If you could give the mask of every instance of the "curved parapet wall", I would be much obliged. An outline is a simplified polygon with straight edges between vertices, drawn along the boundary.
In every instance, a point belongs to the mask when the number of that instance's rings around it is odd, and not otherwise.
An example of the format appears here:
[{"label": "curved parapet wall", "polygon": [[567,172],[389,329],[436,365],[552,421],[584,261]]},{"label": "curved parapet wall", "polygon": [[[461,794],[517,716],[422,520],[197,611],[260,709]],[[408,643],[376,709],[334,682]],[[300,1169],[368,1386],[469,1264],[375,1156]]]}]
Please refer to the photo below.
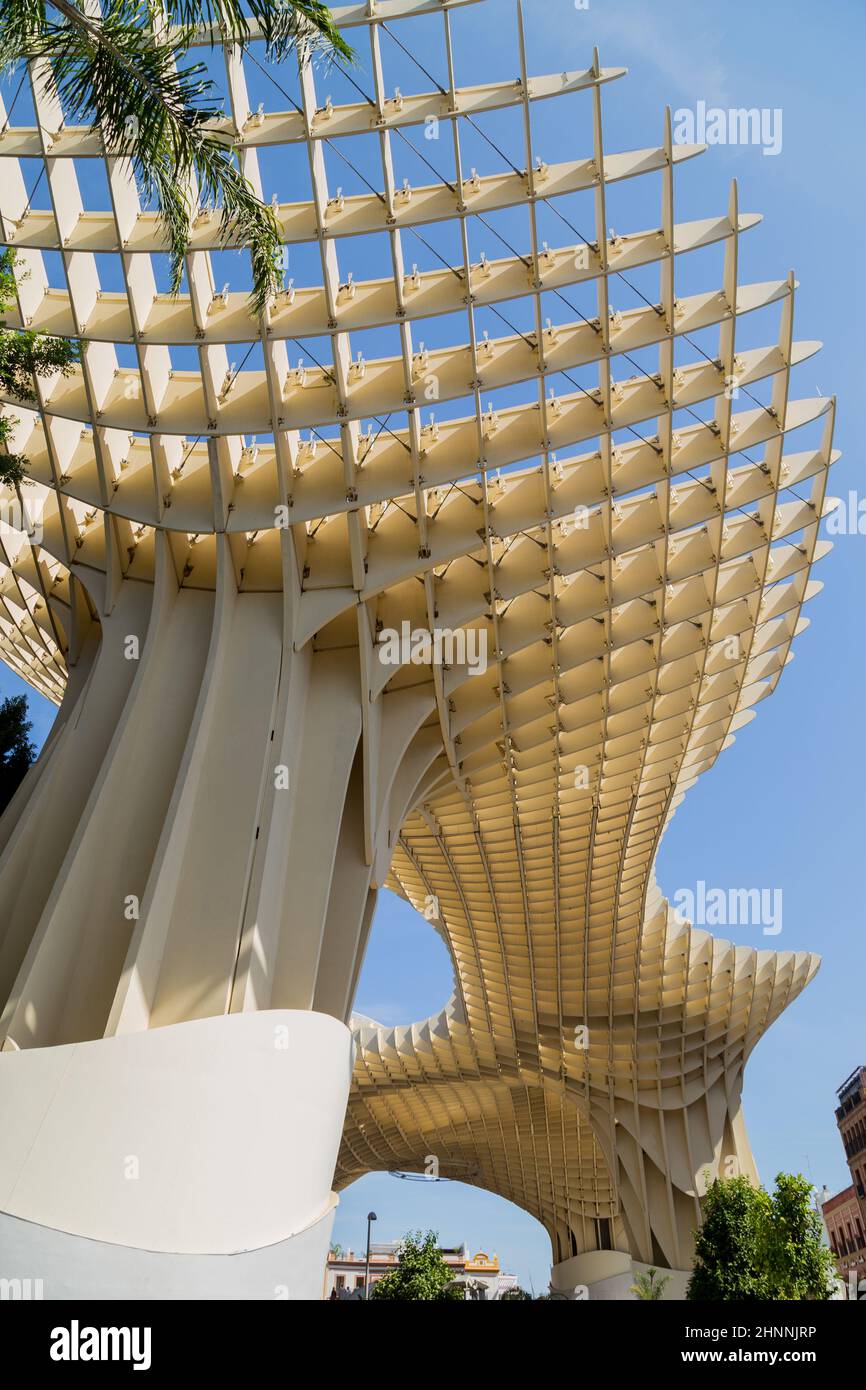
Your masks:
[{"label": "curved parapet wall", "polygon": [[323,1280],[336,1206],[335,1198],[318,1219],[286,1240],[230,1256],[180,1255],[88,1240],[0,1214],[0,1277],[9,1291],[6,1297],[65,1301],[78,1299],[169,1300],[197,1300],[316,1301],[323,1297]]},{"label": "curved parapet wall", "polygon": [[[185,1283],[200,1290],[183,1296],[228,1296],[232,1279],[252,1297],[278,1297],[284,1284],[292,1297],[319,1297],[335,1201],[330,1189],[351,1072],[352,1048],[350,1031],[334,1018],[309,1012],[271,1011],[207,1019],[84,1043],[0,1054],[0,1209],[3,1225],[0,1277],[27,1277],[27,1268],[45,1278],[46,1260],[55,1280],[88,1293],[115,1282],[115,1296],[133,1296]],[[243,1257],[230,1270],[224,1256]]]}]

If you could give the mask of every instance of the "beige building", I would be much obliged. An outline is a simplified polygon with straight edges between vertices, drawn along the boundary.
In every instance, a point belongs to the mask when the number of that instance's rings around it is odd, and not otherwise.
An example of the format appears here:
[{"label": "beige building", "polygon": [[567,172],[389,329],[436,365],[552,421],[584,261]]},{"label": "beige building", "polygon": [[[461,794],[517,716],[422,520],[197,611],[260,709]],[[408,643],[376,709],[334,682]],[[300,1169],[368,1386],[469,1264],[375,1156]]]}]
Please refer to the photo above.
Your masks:
[{"label": "beige building", "polygon": [[[39,402],[5,401],[18,423],[9,447],[27,456],[39,533],[0,528],[0,650],[11,666],[60,706],[53,732],[0,825],[0,1276],[52,1269],[45,1296],[319,1297],[337,1192],[369,1170],[429,1169],[500,1194],[536,1216],[550,1235],[556,1289],[621,1298],[640,1264],[688,1271],[705,1171],[756,1173],[740,1108],[745,1064],[758,1039],[815,975],[817,955],[775,948],[758,911],[740,946],[673,911],[653,876],[660,839],[691,788],[776,688],[813,595],[833,444],[834,400],[800,395],[796,370],[820,345],[794,339],[794,275],[751,283],[748,244],[760,219],[730,187],[697,219],[683,217],[678,190],[703,146],[676,143],[668,113],[630,149],[605,139],[604,106],[621,96],[625,72],[563,39],[561,72],[532,73],[520,14],[508,80],[461,86],[454,64],[464,0],[385,0],[335,9],[372,75],[336,104],[307,64],[254,113],[248,57],[225,50],[226,109],[244,174],[275,209],[287,245],[311,247],[322,272],[315,284],[288,284],[259,318],[215,269],[220,219],[197,208],[183,294],[162,293],[163,234],[122,153],[70,124],[33,71],[34,124],[12,115],[2,135],[1,235],[17,252],[18,299],[7,322],[83,340],[82,363],[69,376],[38,382]],[[396,1028],[352,1016],[353,997],[380,888],[403,894],[444,938],[454,966],[454,995],[437,1015]],[[415,91],[395,86],[391,25],[399,22],[409,51],[426,35]],[[535,112],[555,100],[569,150],[556,161],[534,142]],[[500,110],[519,122],[520,150],[503,162],[485,125]],[[86,207],[77,173],[82,160],[99,160],[107,193]],[[644,213],[613,229],[609,208],[626,180]],[[747,349],[740,321],[755,310],[774,320],[767,342]],[[274,190],[262,172],[276,152],[305,172]],[[340,173],[362,148],[380,159],[376,181]],[[24,166],[44,164],[47,205],[31,206]],[[356,277],[359,238],[378,248],[380,269]],[[489,217],[516,208],[522,221],[503,243]],[[701,251],[700,290],[684,289],[683,259]],[[108,256],[120,277],[112,289],[99,279]],[[407,140],[425,155],[404,176]]]},{"label": "beige building", "polygon": [[821,1213],[827,1232],[829,1243],[835,1257],[837,1268],[846,1292],[853,1286],[859,1289],[860,1282],[866,1279],[866,1241],[860,1209],[855,1188],[851,1185],[832,1197],[828,1196],[821,1206]]},{"label": "beige building", "polygon": [[851,1175],[853,1192],[859,1207],[861,1225],[866,1229],[866,1066],[859,1066],[846,1080],[837,1092],[838,1104],[836,1111],[836,1119]]},{"label": "beige building", "polygon": [[866,1296],[866,1152],[866,1067],[857,1067],[837,1091],[836,1119],[852,1178],[852,1184],[833,1196],[825,1189],[820,1208],[830,1244],[848,1297]]},{"label": "beige building", "polygon": [[[517,1286],[517,1276],[500,1271],[498,1256],[480,1252],[471,1255],[465,1243],[456,1247],[440,1247],[440,1254],[453,1273],[454,1281],[465,1286],[467,1301],[495,1301]],[[325,1281],[325,1299],[363,1298],[367,1279],[366,1252],[332,1250],[328,1254]],[[371,1287],[385,1275],[398,1268],[399,1242],[370,1244],[370,1281]]]}]

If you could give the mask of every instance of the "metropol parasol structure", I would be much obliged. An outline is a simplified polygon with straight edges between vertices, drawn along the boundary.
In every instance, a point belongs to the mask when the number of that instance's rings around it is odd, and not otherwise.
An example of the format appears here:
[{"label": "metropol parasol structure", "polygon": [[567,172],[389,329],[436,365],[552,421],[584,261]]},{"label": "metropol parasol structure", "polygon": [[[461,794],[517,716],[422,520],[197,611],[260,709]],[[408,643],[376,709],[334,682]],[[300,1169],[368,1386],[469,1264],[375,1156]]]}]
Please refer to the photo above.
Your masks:
[{"label": "metropol parasol structure", "polygon": [[[7,399],[31,481],[21,494],[40,526],[0,533],[0,655],[60,710],[45,747],[0,824],[0,1276],[46,1272],[47,1295],[319,1297],[337,1191],[368,1171],[429,1169],[498,1193],[532,1213],[550,1233],[556,1287],[615,1298],[641,1263],[687,1272],[706,1173],[755,1172],[740,1108],[744,1063],[757,1040],[817,970],[812,954],[735,946],[679,919],[654,883],[659,838],[687,792],[776,686],[812,594],[832,444],[834,401],[792,396],[791,370],[819,347],[793,339],[794,277],[752,285],[740,275],[741,237],[761,219],[739,209],[736,188],[702,221],[678,220],[674,188],[702,147],[674,143],[669,114],[650,148],[609,150],[602,120],[603,91],[625,72],[600,65],[532,76],[519,14],[515,72],[502,82],[457,86],[453,13],[478,0],[375,0],[334,10],[355,48],[373,59],[345,105],[327,100],[311,64],[252,111],[253,50],[226,49],[227,117],[245,174],[267,199],[259,168],[270,147],[296,147],[309,161],[306,197],[273,199],[287,246],[314,246],[321,274],[278,295],[259,319],[214,269],[219,219],[203,207],[195,219],[183,293],[159,292],[160,225],[140,201],[126,161],[90,129],[67,126],[34,77],[35,125],[0,116],[2,237],[17,253],[18,300],[7,322],[82,340],[82,361],[71,375],[39,382],[38,406]],[[440,1015],[399,1028],[351,1016],[378,888],[388,885],[425,915],[451,952],[455,992]],[[547,164],[532,140],[535,103],[583,101],[568,161]],[[485,114],[510,110],[522,124],[523,152],[514,163],[488,138],[486,167],[466,167],[462,146],[483,137]],[[378,178],[350,193],[333,181],[334,151],[350,166],[361,137],[377,144]],[[478,257],[473,228],[519,207],[523,237]],[[613,231],[608,205],[622,180],[645,192],[643,223]],[[539,220],[581,193],[593,216],[582,232],[563,214],[559,243],[541,240]],[[714,246],[719,274],[694,295],[677,289],[687,256]],[[378,238],[389,268],[374,280],[350,274],[354,237]],[[396,20],[399,43],[417,68],[418,91],[396,91],[386,78]],[[383,634],[408,631],[453,638],[435,651],[429,642],[383,661]],[[742,316],[775,306],[770,345],[744,349]],[[402,180],[396,152],[410,139],[424,153],[425,182]],[[82,196],[79,172],[99,163],[107,194],[98,209]],[[627,311],[614,306],[649,267],[658,289]],[[48,206],[30,206],[26,161],[43,162]],[[101,289],[96,259],[107,252],[122,266],[122,289]],[[393,355],[365,354],[365,334],[390,327]],[[423,17],[439,24],[437,51],[411,37]],[[816,445],[798,453],[792,433],[812,424]],[[174,367],[173,348],[196,354],[194,370]]]}]

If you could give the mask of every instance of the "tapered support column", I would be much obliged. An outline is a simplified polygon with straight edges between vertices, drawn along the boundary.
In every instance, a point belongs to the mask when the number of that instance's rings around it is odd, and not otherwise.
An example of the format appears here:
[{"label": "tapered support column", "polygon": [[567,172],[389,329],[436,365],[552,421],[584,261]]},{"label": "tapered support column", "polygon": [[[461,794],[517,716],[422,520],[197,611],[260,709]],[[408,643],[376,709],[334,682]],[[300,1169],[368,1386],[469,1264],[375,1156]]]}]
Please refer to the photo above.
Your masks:
[{"label": "tapered support column", "polygon": [[[214,590],[179,585],[169,540],[158,534],[155,583],[122,582],[88,630],[73,678],[53,737],[2,828],[8,833],[0,864],[0,1041],[19,1048],[52,1046],[223,1014],[271,1008],[318,1008],[346,1021],[369,927],[377,884],[388,867],[387,843],[413,788],[393,791],[402,754],[430,709],[423,702],[406,717],[398,699],[371,694],[358,643],[317,650],[297,640],[297,594],[289,581],[282,592],[239,592],[227,542],[219,546]],[[376,701],[377,721],[401,724],[390,741],[365,729],[366,711]]]},{"label": "tapered support column", "polygon": [[181,583],[169,537],[157,533],[154,583],[105,579],[79,608],[68,692],[50,740],[0,827],[0,1204],[5,1278],[50,1277],[52,1295],[319,1297],[334,1203],[331,1187],[351,1074],[351,1035],[345,1025],[390,844],[415,783],[398,777],[402,754],[429,713],[431,700],[374,693],[358,641],[319,648],[298,638],[298,590],[291,561],[281,591],[242,592],[226,537],[219,538],[213,589]]}]

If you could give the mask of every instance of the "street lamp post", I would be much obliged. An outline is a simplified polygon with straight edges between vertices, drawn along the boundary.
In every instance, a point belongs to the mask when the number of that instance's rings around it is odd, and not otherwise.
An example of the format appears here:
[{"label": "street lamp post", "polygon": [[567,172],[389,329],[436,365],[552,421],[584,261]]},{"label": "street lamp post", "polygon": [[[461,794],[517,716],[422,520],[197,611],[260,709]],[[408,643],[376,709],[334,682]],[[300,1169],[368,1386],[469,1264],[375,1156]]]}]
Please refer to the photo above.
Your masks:
[{"label": "street lamp post", "polygon": [[377,1213],[370,1211],[367,1217],[367,1234],[366,1257],[365,1285],[364,1296],[365,1301],[369,1300],[370,1290],[370,1270],[371,1248],[371,1227],[373,1222],[377,1220]]}]

